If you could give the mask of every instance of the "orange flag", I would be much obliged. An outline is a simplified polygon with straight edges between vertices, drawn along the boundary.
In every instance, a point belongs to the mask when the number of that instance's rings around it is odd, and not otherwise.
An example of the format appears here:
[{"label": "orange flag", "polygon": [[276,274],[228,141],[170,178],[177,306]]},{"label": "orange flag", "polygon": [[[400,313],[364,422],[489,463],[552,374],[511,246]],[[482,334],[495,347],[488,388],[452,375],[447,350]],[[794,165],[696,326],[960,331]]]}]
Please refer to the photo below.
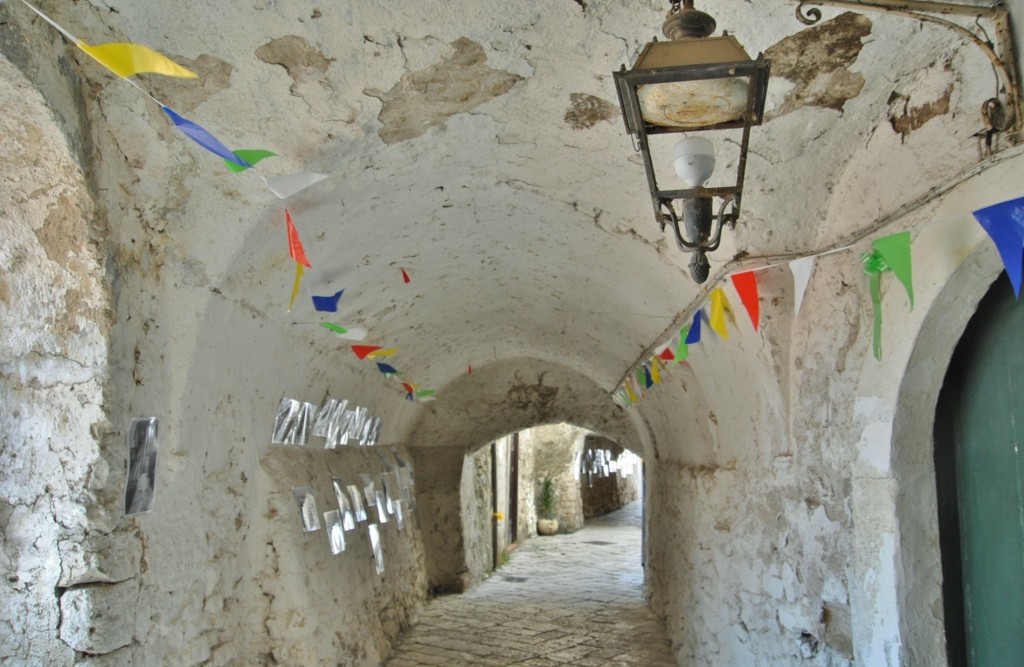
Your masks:
[{"label": "orange flag", "polygon": [[732,275],[731,279],[736,290],[752,322],[755,331],[759,330],[759,296],[757,283],[754,271],[749,271]]},{"label": "orange flag", "polygon": [[289,252],[292,258],[297,262],[311,269],[311,264],[307,258],[292,219],[288,210],[286,208],[286,218],[289,247]]}]

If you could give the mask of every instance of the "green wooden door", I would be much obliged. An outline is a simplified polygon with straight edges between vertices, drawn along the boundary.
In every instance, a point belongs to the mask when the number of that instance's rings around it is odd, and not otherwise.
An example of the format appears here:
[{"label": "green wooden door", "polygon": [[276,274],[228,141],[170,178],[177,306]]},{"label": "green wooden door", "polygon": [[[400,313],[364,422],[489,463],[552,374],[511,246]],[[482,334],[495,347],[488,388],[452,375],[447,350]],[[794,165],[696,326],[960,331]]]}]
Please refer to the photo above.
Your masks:
[{"label": "green wooden door", "polygon": [[[958,522],[962,608],[963,646],[949,652],[954,666],[964,660],[973,667],[1024,666],[1024,466],[1022,449],[1024,437],[1024,304],[1016,301],[1004,277],[997,281],[979,307],[959,345],[944,385],[936,431],[936,464],[941,507],[943,503],[943,467],[955,483],[955,499],[946,522]],[[943,541],[947,549],[956,547],[948,540],[949,526]],[[944,561],[956,561],[955,554],[944,554]],[[948,564],[944,562],[944,574],[951,579]],[[940,431],[949,426],[948,437]]]}]

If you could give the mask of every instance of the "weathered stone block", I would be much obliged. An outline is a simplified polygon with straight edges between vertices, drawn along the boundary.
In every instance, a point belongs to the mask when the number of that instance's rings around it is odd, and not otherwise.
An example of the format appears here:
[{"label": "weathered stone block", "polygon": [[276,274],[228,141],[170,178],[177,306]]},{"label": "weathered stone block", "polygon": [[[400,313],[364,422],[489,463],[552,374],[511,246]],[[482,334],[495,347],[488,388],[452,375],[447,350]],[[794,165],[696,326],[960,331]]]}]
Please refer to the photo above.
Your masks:
[{"label": "weathered stone block", "polygon": [[59,585],[64,588],[93,583],[113,583],[127,580],[139,574],[142,554],[142,545],[138,536],[129,534],[90,534],[83,537],[80,541],[72,539],[59,541],[58,546],[61,563],[61,574]]},{"label": "weathered stone block", "polygon": [[139,591],[137,581],[127,581],[115,584],[99,584],[68,590],[60,598],[61,616],[60,639],[77,651],[91,654],[105,654],[130,644],[133,638],[134,618]]}]

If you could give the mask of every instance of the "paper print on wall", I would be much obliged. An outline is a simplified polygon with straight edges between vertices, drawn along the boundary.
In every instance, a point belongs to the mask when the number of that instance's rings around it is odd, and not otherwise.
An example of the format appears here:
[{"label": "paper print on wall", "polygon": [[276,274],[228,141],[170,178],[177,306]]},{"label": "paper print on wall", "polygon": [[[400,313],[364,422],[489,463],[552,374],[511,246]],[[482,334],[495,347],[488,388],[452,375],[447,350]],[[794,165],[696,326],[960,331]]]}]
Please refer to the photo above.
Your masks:
[{"label": "paper print on wall", "polygon": [[378,526],[372,523],[368,526],[368,530],[373,557],[377,575],[384,573],[383,549],[381,537]]},{"label": "paper print on wall", "polygon": [[388,523],[388,514],[386,498],[383,489],[377,489],[375,492],[375,506],[377,513],[378,523],[383,524]]},{"label": "paper print on wall", "polygon": [[341,515],[338,510],[331,510],[323,514],[330,547],[333,555],[337,555],[344,552],[346,546],[344,532]]},{"label": "paper print on wall", "polygon": [[283,398],[280,403],[276,414],[274,428],[271,440],[272,444],[305,446],[308,442],[309,435],[316,409],[312,404],[298,401],[294,399]]},{"label": "paper print on wall", "polygon": [[334,477],[332,481],[340,514],[341,514],[343,529],[347,531],[355,529],[356,521],[355,510],[346,490],[344,482],[340,478]]},{"label": "paper print on wall", "polygon": [[394,502],[397,497],[397,487],[388,472],[383,472],[380,477],[384,491],[385,508],[387,513],[393,515],[394,513]]},{"label": "paper print on wall", "polygon": [[149,512],[153,507],[155,496],[155,480],[158,439],[158,420],[154,417],[131,419],[126,436],[128,467],[124,500],[124,515],[129,516]]},{"label": "paper print on wall", "polygon": [[292,489],[295,500],[298,505],[301,520],[304,532],[314,532],[320,530],[320,522],[315,499],[309,487],[295,487]]},{"label": "paper print on wall", "polygon": [[353,513],[357,522],[365,522],[369,519],[364,505],[362,494],[357,485],[346,485],[347,496],[352,504]]},{"label": "paper print on wall", "polygon": [[405,525],[404,514],[402,506],[403,506],[403,500],[396,500],[394,505],[396,524],[399,531],[403,530]]}]

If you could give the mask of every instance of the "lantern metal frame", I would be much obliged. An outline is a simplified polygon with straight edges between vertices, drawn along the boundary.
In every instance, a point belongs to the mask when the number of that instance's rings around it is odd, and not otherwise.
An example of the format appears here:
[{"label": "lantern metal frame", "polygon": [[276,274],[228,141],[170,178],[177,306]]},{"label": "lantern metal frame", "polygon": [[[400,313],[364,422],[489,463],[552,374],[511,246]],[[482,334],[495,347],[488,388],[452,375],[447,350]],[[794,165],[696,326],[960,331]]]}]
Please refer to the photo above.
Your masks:
[{"label": "lantern metal frame", "polygon": [[[613,74],[626,129],[633,141],[635,150],[641,153],[656,219],[663,233],[667,225],[672,227],[676,243],[680,250],[694,254],[690,264],[691,275],[698,284],[707,279],[709,269],[706,254],[719,248],[723,226],[734,226],[739,217],[751,128],[762,122],[771,63],[760,55],[753,60],[682,65],[652,68],[638,68],[651,48],[658,43],[657,38],[642,51],[633,69],[627,70],[625,65]],[[679,134],[730,129],[742,129],[742,135],[734,185],[728,186],[663,189],[659,186],[648,137],[666,134]],[[683,128],[655,125],[644,120],[638,92],[640,86],[744,77],[748,79],[746,108],[739,119]],[[709,207],[711,198],[719,198],[721,202],[710,230],[702,229],[705,223],[696,224],[697,210]],[[674,11],[679,11],[679,2],[672,2]],[[687,234],[681,233],[680,222]]]}]

